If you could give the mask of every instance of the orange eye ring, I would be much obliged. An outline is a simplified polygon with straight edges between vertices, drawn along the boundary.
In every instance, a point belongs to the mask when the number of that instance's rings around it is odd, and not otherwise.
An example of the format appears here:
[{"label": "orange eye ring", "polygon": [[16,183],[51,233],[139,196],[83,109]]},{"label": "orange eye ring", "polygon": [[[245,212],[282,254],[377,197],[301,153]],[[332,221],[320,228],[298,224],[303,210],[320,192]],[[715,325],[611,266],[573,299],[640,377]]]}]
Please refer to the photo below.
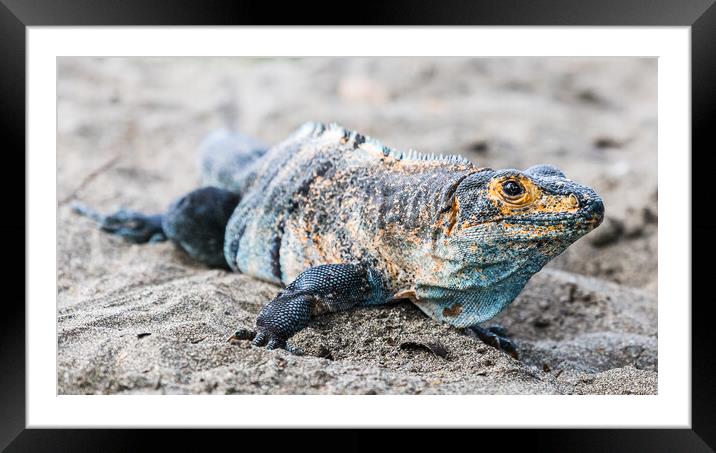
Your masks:
[{"label": "orange eye ring", "polygon": [[525,207],[533,203],[538,197],[539,190],[535,187],[533,183],[527,179],[516,176],[511,176],[503,179],[496,180],[492,182],[490,192],[505,205],[512,208],[520,208]]}]

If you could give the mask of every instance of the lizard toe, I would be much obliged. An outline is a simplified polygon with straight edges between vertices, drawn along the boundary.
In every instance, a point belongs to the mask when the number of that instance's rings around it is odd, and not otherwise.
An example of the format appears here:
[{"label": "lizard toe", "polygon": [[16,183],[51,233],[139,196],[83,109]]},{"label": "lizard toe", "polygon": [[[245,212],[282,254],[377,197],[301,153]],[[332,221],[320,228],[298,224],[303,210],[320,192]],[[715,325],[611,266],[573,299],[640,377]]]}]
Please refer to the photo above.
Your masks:
[{"label": "lizard toe", "polygon": [[271,337],[273,338],[270,338],[266,346],[267,351],[268,350],[279,349],[286,349],[286,340],[280,339],[275,337]]},{"label": "lizard toe", "polygon": [[262,332],[257,332],[256,336],[255,337],[251,343],[254,346],[264,346],[268,343],[269,339],[269,337],[266,333]]},{"label": "lizard toe", "polygon": [[519,360],[519,355],[516,346],[514,342],[504,337],[496,336],[497,342],[498,344],[497,348],[505,352],[517,360]]},{"label": "lizard toe", "polygon": [[508,332],[506,328],[500,325],[495,324],[497,325],[492,325],[487,328],[488,331],[495,334],[496,335],[504,338],[508,337]]},{"label": "lizard toe", "polygon": [[506,333],[503,327],[495,326],[488,329],[477,326],[471,326],[469,329],[476,334],[479,339],[486,344],[504,352],[508,354],[517,360],[519,360],[519,355],[515,343],[506,337],[495,332]]}]

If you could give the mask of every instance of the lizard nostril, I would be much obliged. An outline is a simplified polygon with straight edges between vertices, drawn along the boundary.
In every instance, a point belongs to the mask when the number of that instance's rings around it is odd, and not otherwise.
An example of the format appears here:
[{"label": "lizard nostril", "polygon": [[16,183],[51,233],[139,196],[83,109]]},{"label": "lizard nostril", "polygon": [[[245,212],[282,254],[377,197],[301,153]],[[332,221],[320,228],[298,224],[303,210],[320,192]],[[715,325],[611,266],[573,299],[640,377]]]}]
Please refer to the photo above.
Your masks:
[{"label": "lizard nostril", "polygon": [[578,208],[580,204],[578,199],[574,194],[570,194],[568,198],[568,202],[569,202],[571,208]]}]

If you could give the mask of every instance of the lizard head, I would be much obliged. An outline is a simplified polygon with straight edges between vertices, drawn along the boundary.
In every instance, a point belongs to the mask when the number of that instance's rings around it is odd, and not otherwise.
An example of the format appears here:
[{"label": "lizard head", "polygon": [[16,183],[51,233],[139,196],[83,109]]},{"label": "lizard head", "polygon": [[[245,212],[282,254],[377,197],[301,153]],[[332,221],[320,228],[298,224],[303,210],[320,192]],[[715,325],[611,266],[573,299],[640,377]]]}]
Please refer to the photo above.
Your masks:
[{"label": "lizard head", "polygon": [[431,317],[461,327],[477,324],[493,317],[517,296],[531,276],[575,241],[601,224],[604,213],[603,202],[593,189],[570,180],[557,168],[547,165],[538,165],[523,171],[482,169],[464,178],[454,190],[454,194],[449,200],[451,207],[443,206],[442,232],[431,251],[432,266],[424,266],[427,270],[419,274],[415,286],[417,305]]},{"label": "lizard head", "polygon": [[510,247],[510,254],[534,254],[548,260],[561,252],[569,245],[599,225],[603,219],[604,207],[602,200],[593,189],[570,180],[558,169],[549,165],[538,165],[521,172],[513,169],[497,170],[486,169],[468,176],[457,187],[452,207],[453,223],[449,232],[451,239],[463,245],[474,242],[489,247],[495,247],[499,250]]}]

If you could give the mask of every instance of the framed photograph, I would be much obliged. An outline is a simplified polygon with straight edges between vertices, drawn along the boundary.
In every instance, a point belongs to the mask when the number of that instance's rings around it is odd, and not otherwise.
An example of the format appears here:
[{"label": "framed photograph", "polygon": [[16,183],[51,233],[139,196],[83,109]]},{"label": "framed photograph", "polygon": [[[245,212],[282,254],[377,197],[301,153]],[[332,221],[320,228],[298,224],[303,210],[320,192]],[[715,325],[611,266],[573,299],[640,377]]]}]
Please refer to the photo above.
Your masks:
[{"label": "framed photograph", "polygon": [[[4,2],[2,7],[4,74],[1,81],[5,128],[24,153],[25,180],[25,298],[8,303],[2,358],[6,378],[1,393],[8,418],[1,441],[10,451],[94,448],[136,449],[142,444],[116,428],[515,428],[515,439],[570,450],[711,451],[715,443],[710,316],[706,296],[693,297],[692,281],[704,284],[708,267],[691,260],[711,252],[712,221],[692,215],[696,195],[710,193],[691,148],[713,145],[706,125],[713,110],[715,9],[710,1],[673,4],[538,2],[512,9],[492,4],[445,5],[437,9],[396,4],[358,13],[343,27],[322,25],[290,6],[283,17],[313,26],[284,26],[274,13],[250,3],[209,9],[188,2],[173,9],[129,2]],[[370,447],[367,436],[352,432],[353,448]],[[172,440],[202,448],[183,431]],[[425,433],[405,442],[422,445]]]}]

